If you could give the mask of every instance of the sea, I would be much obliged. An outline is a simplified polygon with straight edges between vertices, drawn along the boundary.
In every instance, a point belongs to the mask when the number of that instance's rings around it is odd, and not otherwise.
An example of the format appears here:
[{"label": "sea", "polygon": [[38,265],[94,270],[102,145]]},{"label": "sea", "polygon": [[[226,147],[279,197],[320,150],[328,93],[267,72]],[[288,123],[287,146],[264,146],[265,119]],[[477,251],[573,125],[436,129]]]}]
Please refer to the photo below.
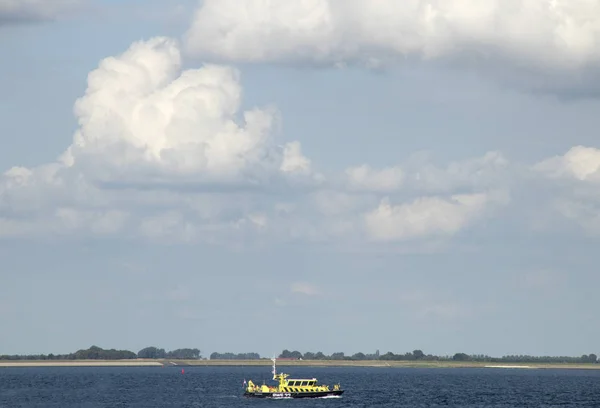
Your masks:
[{"label": "sea", "polygon": [[271,383],[270,373],[271,367],[178,366],[174,367],[40,367],[0,368],[0,408],[64,408],[137,407],[141,408],[234,407],[302,408],[315,407],[462,407],[500,408],[511,407],[539,408],[544,407],[600,407],[600,370],[475,368],[393,368],[369,367],[280,367],[294,378],[317,378],[319,382],[331,385],[340,383],[345,392],[341,398],[278,400],[262,400],[243,397],[243,381],[251,379],[257,384]]}]

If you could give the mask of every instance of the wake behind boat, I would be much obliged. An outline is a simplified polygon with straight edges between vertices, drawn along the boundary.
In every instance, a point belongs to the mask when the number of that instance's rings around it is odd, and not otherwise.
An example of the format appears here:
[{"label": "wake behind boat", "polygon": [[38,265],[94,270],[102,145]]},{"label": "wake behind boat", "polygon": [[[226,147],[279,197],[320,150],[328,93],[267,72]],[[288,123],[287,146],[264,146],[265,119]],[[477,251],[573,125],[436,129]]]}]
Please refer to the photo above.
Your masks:
[{"label": "wake behind boat", "polygon": [[249,379],[244,394],[245,397],[266,398],[321,398],[326,397],[341,396],[344,391],[341,389],[339,384],[335,384],[331,390],[328,385],[322,384],[318,384],[317,378],[307,379],[288,379],[289,375],[283,373],[277,374],[276,369],[276,359],[272,358],[273,366],[272,372],[274,380],[278,381],[277,386],[270,386],[265,384],[261,385],[256,385]]}]

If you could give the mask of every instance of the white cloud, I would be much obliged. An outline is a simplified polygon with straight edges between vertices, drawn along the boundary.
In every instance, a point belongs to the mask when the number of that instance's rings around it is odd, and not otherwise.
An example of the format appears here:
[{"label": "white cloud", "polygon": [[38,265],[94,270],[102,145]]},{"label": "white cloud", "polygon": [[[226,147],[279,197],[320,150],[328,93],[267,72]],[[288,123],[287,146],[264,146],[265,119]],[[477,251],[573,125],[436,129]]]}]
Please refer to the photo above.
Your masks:
[{"label": "white cloud", "polygon": [[486,153],[481,157],[451,162],[445,167],[441,167],[432,163],[427,153],[423,152],[413,155],[404,163],[381,169],[374,169],[365,164],[361,166],[348,168],[345,175],[348,187],[354,190],[359,190],[384,193],[407,189],[429,192],[448,192],[460,189],[482,189],[493,188],[506,182],[510,175],[510,163],[500,152],[492,151]]},{"label": "white cloud", "polygon": [[199,69],[181,71],[181,59],[178,45],[173,39],[159,37],[148,41],[134,43],[122,56],[105,58],[98,68],[89,74],[86,94],[76,102],[75,110],[80,126],[74,137],[74,142],[61,158],[65,166],[72,167],[102,182],[133,182],[153,180],[163,182],[175,178],[180,181],[219,183],[255,183],[273,175],[281,166],[283,174],[301,170],[304,175],[310,172],[309,161],[303,157],[298,142],[286,145],[283,158],[270,143],[270,135],[276,115],[272,110],[256,108],[242,113],[243,121],[240,125],[235,119],[240,107],[242,92],[238,70],[229,67],[206,65]]},{"label": "white cloud", "polygon": [[349,192],[327,190],[323,189],[314,193],[311,198],[312,199],[311,203],[322,216],[331,217],[338,215],[343,215],[354,214],[358,211],[376,203],[374,199],[368,196],[353,194]]},{"label": "white cloud", "polygon": [[437,197],[425,197],[417,199],[409,203],[394,205],[386,198],[382,200],[377,208],[365,215],[365,224],[368,236],[373,240],[380,241],[402,240],[433,235],[452,235],[457,233],[474,220],[481,216],[487,208],[496,199],[491,194],[477,193],[478,194],[453,195],[448,199]]},{"label": "white cloud", "polygon": [[193,23],[186,36],[188,51],[204,58],[213,57],[233,61],[310,61],[334,64],[357,61],[368,65],[415,56],[425,59],[438,59],[457,56],[470,56],[478,59],[503,60],[518,66],[527,67],[549,72],[555,69],[576,69],[598,65],[600,61],[600,3],[593,0],[409,0],[308,0],[289,2],[274,0],[205,0],[197,11]]},{"label": "white cloud", "polygon": [[134,43],[121,55],[106,58],[89,74],[86,94],[75,102],[75,112],[80,125],[71,144],[57,162],[33,168],[13,167],[0,176],[0,221],[3,226],[0,234],[7,235],[36,231],[50,234],[62,229],[73,232],[115,233],[132,223],[141,235],[150,238],[170,236],[185,241],[193,240],[209,230],[214,233],[221,229],[262,228],[268,223],[262,202],[243,192],[260,192],[265,189],[276,189],[289,182],[312,182],[319,177],[311,172],[310,161],[302,154],[299,142],[291,142],[279,148],[272,137],[272,126],[278,115],[273,109],[254,109],[240,113],[242,92],[238,70],[226,66],[206,65],[198,69],[182,71],[179,45],[172,39],[160,37]]},{"label": "white cloud", "polygon": [[189,241],[193,240],[195,233],[195,226],[185,219],[182,214],[176,210],[171,210],[163,213],[148,216],[141,220],[139,230],[144,237],[152,239],[168,239],[176,241]]},{"label": "white cloud", "polygon": [[552,215],[560,215],[563,219],[571,222],[582,230],[593,235],[600,235],[600,192],[598,188],[600,181],[600,149],[581,145],[570,148],[565,154],[551,157],[543,160],[531,166],[532,171],[540,176],[540,181],[545,180],[552,188],[552,194],[547,197],[546,205],[553,210]]},{"label": "white cloud", "polygon": [[292,142],[287,144],[284,148],[284,153],[283,160],[279,169],[285,173],[310,174],[310,160],[304,156],[301,151],[301,147],[299,142]]},{"label": "white cloud", "polygon": [[[359,245],[367,240],[375,243],[430,239],[449,239],[508,204],[514,176],[514,166],[497,151],[440,166],[421,154],[410,156],[406,162],[379,169],[365,163],[324,177],[303,153],[299,142],[278,143],[273,127],[280,119],[275,108],[254,108],[241,113],[242,91],[239,72],[231,67],[211,64],[183,71],[179,46],[174,39],[160,37],[134,43],[123,54],[103,59],[89,75],[87,91],[74,105],[79,124],[72,143],[56,161],[33,168],[15,166],[0,175],[0,237],[72,234],[121,237],[185,243],[204,242],[237,245],[242,242],[259,245],[276,240]],[[577,147],[569,154],[533,168],[564,172],[589,181],[598,169],[596,149]],[[583,207],[569,203],[569,208],[594,208],[588,201]]]},{"label": "white cloud", "polygon": [[364,164],[364,165],[347,169],[346,174],[351,188],[362,189],[369,191],[387,192],[397,190],[402,184],[404,177],[403,171],[397,167],[390,167],[379,170],[374,170],[368,165]]},{"label": "white cloud", "polygon": [[376,242],[388,242],[452,237],[464,229],[493,214],[510,203],[510,169],[506,160],[496,152],[486,154],[482,157],[453,163],[445,168],[437,167],[427,161],[418,160],[380,170],[374,169],[367,165],[347,169],[339,190],[322,189],[311,195],[311,205],[317,209],[318,215],[324,218],[318,233],[355,242],[366,239]]},{"label": "white cloud", "polygon": [[65,13],[69,12],[83,2],[80,0],[0,0],[0,24],[3,22],[16,22],[54,19]]},{"label": "white cloud", "polygon": [[556,178],[572,178],[581,181],[600,181],[600,149],[582,146],[574,146],[562,156],[557,156],[546,159],[536,164],[533,168],[549,177]]},{"label": "white cloud", "polygon": [[416,189],[432,192],[447,192],[463,188],[482,189],[492,188],[505,183],[509,179],[511,170],[509,161],[499,152],[491,151],[480,157],[449,163],[444,169],[418,157],[409,160],[406,171],[406,183]]}]

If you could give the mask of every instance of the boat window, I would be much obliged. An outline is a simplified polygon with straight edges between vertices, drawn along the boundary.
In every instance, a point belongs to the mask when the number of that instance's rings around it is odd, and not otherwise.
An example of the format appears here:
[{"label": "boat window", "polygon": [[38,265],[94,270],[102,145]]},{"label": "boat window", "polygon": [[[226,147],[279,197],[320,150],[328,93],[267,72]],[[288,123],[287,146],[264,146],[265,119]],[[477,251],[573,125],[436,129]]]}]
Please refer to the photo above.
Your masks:
[{"label": "boat window", "polygon": [[306,386],[307,385],[307,381],[303,381],[302,384],[302,386]]},{"label": "boat window", "polygon": [[288,381],[288,386],[295,386],[295,381]]}]

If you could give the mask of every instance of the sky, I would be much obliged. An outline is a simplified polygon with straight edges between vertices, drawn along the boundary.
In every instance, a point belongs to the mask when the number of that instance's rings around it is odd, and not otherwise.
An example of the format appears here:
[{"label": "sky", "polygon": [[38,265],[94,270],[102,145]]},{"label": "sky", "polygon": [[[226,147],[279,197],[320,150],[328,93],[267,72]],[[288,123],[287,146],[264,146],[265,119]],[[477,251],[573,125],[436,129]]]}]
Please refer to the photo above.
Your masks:
[{"label": "sky", "polygon": [[275,0],[55,0],[0,1],[0,354],[68,353],[91,346],[122,349],[198,347],[205,357],[214,352],[257,352],[268,358],[287,350],[355,353],[423,351],[427,354],[578,355],[600,352],[598,250],[600,225],[600,3],[587,0],[406,0],[307,0],[287,3]]}]

